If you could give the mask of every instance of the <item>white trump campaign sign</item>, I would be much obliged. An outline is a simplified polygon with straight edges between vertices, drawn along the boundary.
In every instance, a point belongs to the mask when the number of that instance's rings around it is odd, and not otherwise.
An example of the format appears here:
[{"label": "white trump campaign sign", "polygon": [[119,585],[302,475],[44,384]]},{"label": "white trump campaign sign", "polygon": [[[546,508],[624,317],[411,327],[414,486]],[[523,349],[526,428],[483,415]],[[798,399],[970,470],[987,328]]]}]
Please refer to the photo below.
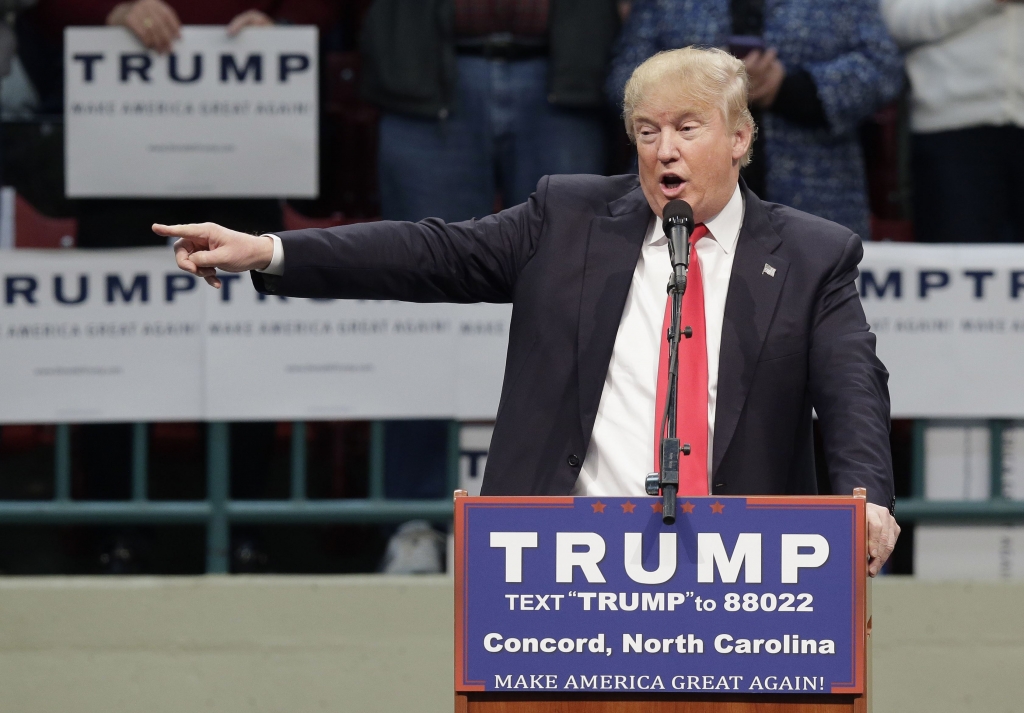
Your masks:
[{"label": "white trump campaign sign", "polygon": [[504,366],[511,309],[508,305],[416,304],[386,301],[296,299],[259,295],[246,275],[222,275],[222,290],[205,289],[206,417],[213,419],[293,419],[453,417],[490,420],[496,413]]},{"label": "white trump campaign sign", "polygon": [[[256,294],[248,275],[222,275],[224,287],[217,291],[177,269],[167,247],[123,250],[7,250],[0,253],[0,422],[235,419],[240,420],[437,417],[488,420],[497,413],[512,308],[508,305],[409,304],[390,301],[288,299]],[[867,244],[858,285],[869,322],[877,335],[877,352],[889,371],[893,417],[1024,418],[1024,372],[1018,367],[1024,345],[1024,247]]]},{"label": "white trump campaign sign", "polygon": [[4,292],[0,315],[0,422],[78,422],[128,420],[194,420],[202,412],[205,339],[203,318],[204,296],[196,289],[194,278],[174,269],[168,249],[113,251],[47,251],[13,250],[0,253]]},{"label": "white trump campaign sign", "polygon": [[225,287],[218,291],[178,269],[167,247],[100,251],[13,250],[0,252],[0,363],[0,423],[81,421],[230,419],[239,420],[443,417],[471,420],[494,418],[500,393],[511,310],[508,305],[411,304],[388,301],[292,299],[259,295],[247,275],[221,275]]},{"label": "white trump campaign sign", "polygon": [[893,416],[900,418],[929,417],[1021,418],[1024,414],[1024,370],[1020,367],[1024,346],[1024,248],[1016,245],[942,245],[867,243],[861,267],[860,294],[871,329],[877,336],[877,353],[888,370]]},{"label": "white trump campaign sign", "polygon": [[74,198],[117,197],[315,197],[318,193],[318,102],[317,29],[313,27],[248,28],[231,38],[224,27],[185,26],[169,54],[162,55],[147,49],[125,28],[68,28],[65,32],[65,151],[67,196]]}]

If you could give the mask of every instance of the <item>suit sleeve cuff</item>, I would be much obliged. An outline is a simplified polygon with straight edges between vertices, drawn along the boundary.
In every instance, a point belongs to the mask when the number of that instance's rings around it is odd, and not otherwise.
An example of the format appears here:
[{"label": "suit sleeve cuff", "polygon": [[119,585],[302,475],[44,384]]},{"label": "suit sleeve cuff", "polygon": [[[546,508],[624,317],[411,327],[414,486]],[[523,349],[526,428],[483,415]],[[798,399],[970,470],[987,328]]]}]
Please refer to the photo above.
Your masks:
[{"label": "suit sleeve cuff", "polygon": [[272,238],[274,244],[272,258],[267,267],[261,270],[255,271],[261,273],[268,275],[281,276],[284,274],[284,257],[283,244],[280,238],[276,235],[268,233],[268,237]]}]

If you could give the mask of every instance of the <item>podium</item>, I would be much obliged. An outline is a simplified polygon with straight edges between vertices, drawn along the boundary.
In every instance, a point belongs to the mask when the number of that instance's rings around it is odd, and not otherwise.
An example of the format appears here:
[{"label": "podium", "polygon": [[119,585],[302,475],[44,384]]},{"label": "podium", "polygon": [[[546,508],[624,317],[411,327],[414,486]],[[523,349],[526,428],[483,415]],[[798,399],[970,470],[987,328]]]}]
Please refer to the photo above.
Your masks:
[{"label": "podium", "polygon": [[676,523],[662,523],[659,498],[474,497],[455,491],[455,713],[864,713],[869,710],[870,613],[868,595],[864,489],[851,496],[680,498]]}]

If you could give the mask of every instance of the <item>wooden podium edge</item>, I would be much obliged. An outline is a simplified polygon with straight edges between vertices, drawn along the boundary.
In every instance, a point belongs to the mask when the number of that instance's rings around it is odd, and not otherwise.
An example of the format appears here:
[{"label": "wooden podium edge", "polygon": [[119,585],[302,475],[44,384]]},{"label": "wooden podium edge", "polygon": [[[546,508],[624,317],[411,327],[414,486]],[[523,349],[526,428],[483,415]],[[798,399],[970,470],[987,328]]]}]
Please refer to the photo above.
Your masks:
[{"label": "wooden podium edge", "polygon": [[454,713],[606,713],[846,713],[857,708],[857,701],[862,697],[855,694],[734,694],[724,695],[689,693],[668,693],[646,694],[641,698],[623,693],[560,693],[556,696],[534,692],[483,692],[479,693],[456,693]]},{"label": "wooden podium edge", "polygon": [[[465,688],[465,655],[467,650],[465,639],[467,633],[464,628],[464,607],[466,582],[464,574],[465,550],[467,543],[464,536],[465,500],[468,496],[468,491],[462,489],[454,491],[453,529],[455,545],[454,560],[454,598],[455,646],[454,689]],[[478,689],[484,690],[483,684]]]},{"label": "wooden podium edge", "polygon": [[862,522],[864,530],[861,543],[864,548],[863,565],[858,574],[859,582],[859,592],[861,599],[861,616],[863,624],[861,628],[863,639],[863,654],[862,659],[864,668],[863,691],[854,701],[853,707],[854,713],[869,713],[872,709],[872,627],[872,580],[867,575],[867,568],[869,548],[866,504],[867,492],[866,488],[854,488],[853,493],[854,498],[861,499],[863,514]]}]

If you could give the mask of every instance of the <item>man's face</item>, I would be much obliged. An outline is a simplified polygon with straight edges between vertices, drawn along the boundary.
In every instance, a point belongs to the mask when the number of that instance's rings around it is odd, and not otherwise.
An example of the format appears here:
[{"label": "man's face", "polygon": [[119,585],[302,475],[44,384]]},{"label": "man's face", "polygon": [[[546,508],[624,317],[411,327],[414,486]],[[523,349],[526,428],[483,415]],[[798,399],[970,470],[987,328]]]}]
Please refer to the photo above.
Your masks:
[{"label": "man's face", "polygon": [[738,179],[740,163],[751,141],[751,128],[746,125],[735,131],[727,129],[721,109],[693,106],[679,98],[679,93],[656,88],[634,112],[633,125],[636,138],[641,187],[653,211],[661,218],[665,204],[674,199],[683,199],[693,208],[695,223],[705,222],[719,213],[730,199]]}]

